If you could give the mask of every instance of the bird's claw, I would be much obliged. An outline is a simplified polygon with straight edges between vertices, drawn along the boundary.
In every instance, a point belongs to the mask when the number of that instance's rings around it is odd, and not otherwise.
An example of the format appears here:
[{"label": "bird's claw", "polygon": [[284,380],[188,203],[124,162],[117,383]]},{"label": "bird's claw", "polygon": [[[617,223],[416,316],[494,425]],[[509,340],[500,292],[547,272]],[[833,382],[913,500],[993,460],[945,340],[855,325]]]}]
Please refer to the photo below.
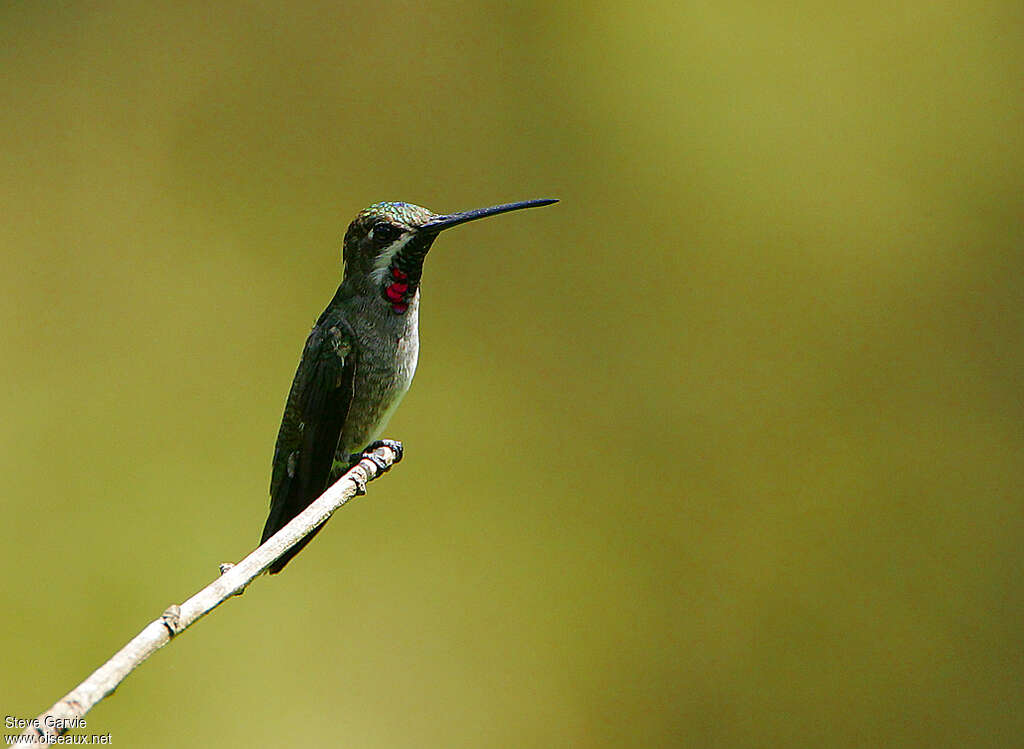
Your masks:
[{"label": "bird's claw", "polygon": [[[379,474],[389,470],[392,464],[396,464],[402,460],[404,450],[401,442],[395,440],[383,439],[372,443],[361,453],[350,455],[350,461],[354,464],[361,460],[366,459],[370,460],[377,467]],[[380,447],[388,447],[394,452],[396,457],[391,465],[373,451]]]}]

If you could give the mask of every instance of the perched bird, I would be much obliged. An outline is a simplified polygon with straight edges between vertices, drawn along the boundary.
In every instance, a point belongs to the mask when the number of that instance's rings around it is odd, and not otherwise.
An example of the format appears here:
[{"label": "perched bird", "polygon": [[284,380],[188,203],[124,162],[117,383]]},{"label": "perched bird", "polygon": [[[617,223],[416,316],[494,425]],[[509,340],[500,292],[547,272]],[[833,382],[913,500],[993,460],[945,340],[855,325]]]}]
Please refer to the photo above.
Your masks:
[{"label": "perched bird", "polygon": [[[368,451],[382,443],[376,442],[411,383],[418,360],[418,311],[423,261],[440,231],[457,225],[504,212],[554,203],[550,198],[506,204],[444,216],[404,202],[379,202],[362,211],[349,226],[343,241],[344,274],[341,285],[309,334],[287,400],[273,456],[270,512],[262,534],[261,544],[301,512]],[[316,531],[299,542],[268,569],[276,574],[312,539]],[[401,444],[387,442],[401,455]]]}]

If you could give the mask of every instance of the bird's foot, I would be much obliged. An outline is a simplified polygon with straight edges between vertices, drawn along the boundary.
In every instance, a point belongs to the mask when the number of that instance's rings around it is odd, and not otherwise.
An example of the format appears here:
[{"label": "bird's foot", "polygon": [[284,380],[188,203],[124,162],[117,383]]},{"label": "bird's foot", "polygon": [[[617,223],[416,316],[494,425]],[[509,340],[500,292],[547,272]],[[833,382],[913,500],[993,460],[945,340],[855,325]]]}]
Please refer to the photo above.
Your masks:
[{"label": "bird's foot", "polygon": [[391,465],[388,464],[381,458],[372,451],[379,447],[388,447],[394,452],[396,456],[392,465],[401,461],[403,456],[403,446],[401,442],[394,440],[385,439],[378,440],[368,445],[362,453],[357,453],[350,456],[350,461],[354,465],[363,459],[367,459],[374,463],[377,467],[379,472],[383,473],[390,469]]}]

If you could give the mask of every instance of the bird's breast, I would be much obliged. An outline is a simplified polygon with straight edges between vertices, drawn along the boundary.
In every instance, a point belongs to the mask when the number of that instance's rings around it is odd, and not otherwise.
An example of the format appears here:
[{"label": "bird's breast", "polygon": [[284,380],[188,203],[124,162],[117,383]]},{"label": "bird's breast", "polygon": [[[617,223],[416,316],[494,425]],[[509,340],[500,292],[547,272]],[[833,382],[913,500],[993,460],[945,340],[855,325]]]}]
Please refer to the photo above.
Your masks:
[{"label": "bird's breast", "polygon": [[414,313],[411,320],[396,315],[376,326],[366,326],[355,331],[359,341],[353,395],[339,445],[344,452],[355,453],[380,437],[411,384],[418,361],[418,332]]}]

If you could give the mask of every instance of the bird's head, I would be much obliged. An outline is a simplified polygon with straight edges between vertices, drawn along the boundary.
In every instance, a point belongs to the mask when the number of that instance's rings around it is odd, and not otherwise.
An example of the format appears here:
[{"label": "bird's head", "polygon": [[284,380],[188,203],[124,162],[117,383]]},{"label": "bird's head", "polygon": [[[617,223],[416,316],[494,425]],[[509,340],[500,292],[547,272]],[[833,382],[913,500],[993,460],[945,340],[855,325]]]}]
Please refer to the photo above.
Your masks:
[{"label": "bird's head", "polygon": [[419,287],[424,260],[438,234],[445,229],[470,221],[514,210],[551,204],[558,201],[551,199],[540,199],[500,205],[453,214],[436,214],[425,208],[405,202],[385,202],[377,203],[362,211],[349,226],[344,238],[343,251],[346,279],[353,275],[369,279],[396,313],[403,313]]}]

